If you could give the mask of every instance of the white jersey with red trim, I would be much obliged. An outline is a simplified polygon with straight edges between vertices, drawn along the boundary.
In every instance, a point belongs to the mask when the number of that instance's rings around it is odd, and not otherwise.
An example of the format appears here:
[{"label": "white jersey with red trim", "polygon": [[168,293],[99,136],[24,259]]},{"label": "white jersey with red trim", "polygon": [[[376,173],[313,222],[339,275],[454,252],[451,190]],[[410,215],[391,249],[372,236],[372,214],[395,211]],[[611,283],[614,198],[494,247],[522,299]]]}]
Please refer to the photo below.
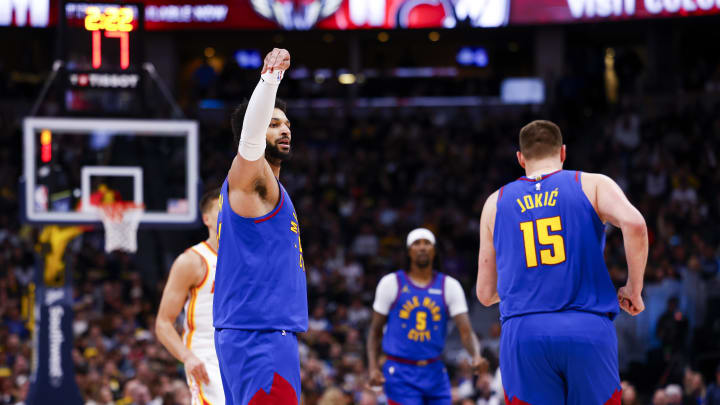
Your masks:
[{"label": "white jersey with red trim", "polygon": [[215,274],[217,259],[217,253],[207,242],[203,241],[187,249],[201,257],[205,270],[205,274],[201,282],[196,286],[192,288],[184,307],[186,318],[184,324],[183,342],[204,364],[210,380],[210,384],[199,384],[186,372],[188,383],[192,396],[192,405],[225,405],[225,400],[217,357],[214,344],[213,309],[213,301]]}]

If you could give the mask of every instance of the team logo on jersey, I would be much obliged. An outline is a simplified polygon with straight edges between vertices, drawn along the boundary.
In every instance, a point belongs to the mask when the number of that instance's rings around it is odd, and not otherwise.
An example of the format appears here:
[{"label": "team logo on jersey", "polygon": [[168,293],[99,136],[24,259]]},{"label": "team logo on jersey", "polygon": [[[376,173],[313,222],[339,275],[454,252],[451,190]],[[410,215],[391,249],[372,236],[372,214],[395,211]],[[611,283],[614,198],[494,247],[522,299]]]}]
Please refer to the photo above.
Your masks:
[{"label": "team logo on jersey", "polygon": [[402,290],[400,291],[403,293],[409,293],[409,288],[407,286],[403,286]]},{"label": "team logo on jersey", "polygon": [[295,29],[306,30],[312,28],[318,21],[330,16],[336,12],[340,7],[343,0],[251,0],[251,5],[256,12],[267,19],[274,21],[284,29]]},{"label": "team logo on jersey", "polygon": [[[410,299],[406,300],[403,304],[399,313],[399,317],[404,320],[408,320],[412,327],[408,330],[407,339],[417,342],[431,341],[431,335],[428,323],[428,316],[432,322],[440,322],[442,319],[441,307],[433,300],[429,297],[424,297],[422,303],[416,295]],[[403,323],[403,328],[408,328],[408,323]],[[437,325],[432,329],[437,330]]]}]

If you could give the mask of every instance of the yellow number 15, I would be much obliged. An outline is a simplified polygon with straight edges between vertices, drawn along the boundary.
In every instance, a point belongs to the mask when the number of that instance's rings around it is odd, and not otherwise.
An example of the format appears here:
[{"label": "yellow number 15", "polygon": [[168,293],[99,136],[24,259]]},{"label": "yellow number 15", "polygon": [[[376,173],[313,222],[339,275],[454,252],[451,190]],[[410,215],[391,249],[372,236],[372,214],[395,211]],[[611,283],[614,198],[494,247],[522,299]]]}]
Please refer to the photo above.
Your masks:
[{"label": "yellow number 15", "polygon": [[520,228],[523,234],[525,250],[526,263],[528,268],[538,266],[537,251],[535,240],[535,226],[537,229],[538,238],[539,245],[552,245],[552,249],[540,249],[540,263],[544,265],[553,265],[561,263],[566,260],[565,244],[562,235],[551,235],[548,231],[562,231],[562,225],[559,215],[554,217],[538,219],[535,221],[529,221],[520,223]]}]

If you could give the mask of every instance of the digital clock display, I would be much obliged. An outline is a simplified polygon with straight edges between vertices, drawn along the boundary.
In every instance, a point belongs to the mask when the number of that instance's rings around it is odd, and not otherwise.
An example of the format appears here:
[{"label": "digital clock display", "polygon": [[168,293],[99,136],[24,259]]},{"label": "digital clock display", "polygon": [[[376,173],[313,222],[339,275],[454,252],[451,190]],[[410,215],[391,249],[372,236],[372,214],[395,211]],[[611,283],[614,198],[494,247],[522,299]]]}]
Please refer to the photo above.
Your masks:
[{"label": "digital clock display", "polygon": [[63,2],[60,11],[60,50],[64,64],[66,89],[63,102],[66,111],[87,114],[97,114],[106,113],[129,114],[142,108],[142,64],[143,4],[136,2],[104,2],[67,0]]},{"label": "digital clock display", "polygon": [[141,30],[140,13],[140,8],[138,4],[114,3],[68,2],[64,4],[64,22],[70,41],[66,41],[67,55],[66,61],[76,65],[80,69],[104,70],[109,71],[124,71],[137,63],[133,59],[133,45],[137,32]]}]

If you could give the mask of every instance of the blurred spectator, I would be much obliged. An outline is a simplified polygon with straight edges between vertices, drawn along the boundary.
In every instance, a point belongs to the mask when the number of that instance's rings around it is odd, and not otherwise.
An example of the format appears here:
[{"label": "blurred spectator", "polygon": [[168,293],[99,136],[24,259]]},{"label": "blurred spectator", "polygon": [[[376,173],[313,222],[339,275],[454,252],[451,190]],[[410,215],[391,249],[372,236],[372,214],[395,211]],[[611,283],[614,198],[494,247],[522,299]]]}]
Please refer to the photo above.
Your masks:
[{"label": "blurred spectator", "polygon": [[476,405],[501,405],[503,402],[503,397],[493,390],[493,376],[489,373],[485,373],[477,377],[477,381],[475,386],[477,394],[476,395],[477,398],[475,402]]},{"label": "blurred spectator", "polygon": [[705,405],[720,405],[720,365],[719,363],[715,372],[715,379],[708,387],[706,392]]},{"label": "blurred spectator", "polygon": [[499,358],[499,351],[501,331],[501,323],[497,322],[492,324],[488,332],[487,336],[481,340],[481,346],[483,351],[486,350],[490,351],[494,356],[495,359]]},{"label": "blurred spectator", "polygon": [[647,172],[646,179],[646,192],[649,196],[654,197],[659,197],[665,194],[667,190],[667,182],[668,184],[667,174],[663,167],[662,163],[658,161],[653,166],[651,170]]},{"label": "blurred spectator", "polygon": [[350,400],[347,397],[340,389],[334,387],[327,389],[318,401],[318,405],[348,405]]},{"label": "blurred spectator", "polygon": [[677,353],[684,349],[686,334],[687,336],[688,322],[684,314],[678,308],[679,301],[677,297],[673,297],[668,300],[666,312],[660,317],[656,331],[658,337],[663,345],[664,350],[667,355],[672,355]]},{"label": "blurred spectator", "polygon": [[321,305],[317,305],[313,310],[310,317],[308,321],[308,332],[315,332],[328,331],[332,328],[329,321],[325,315],[325,307]]},{"label": "blurred spectator", "polygon": [[652,405],[669,405],[669,401],[665,389],[657,389],[654,394],[652,400]]},{"label": "blurred spectator", "polygon": [[631,384],[626,381],[622,381],[621,384],[622,390],[621,405],[640,405],[640,402],[638,401],[637,394],[635,387]]},{"label": "blurred spectator", "polygon": [[640,136],[639,132],[640,120],[636,114],[631,113],[627,113],[620,116],[616,121],[614,131],[614,140],[620,144],[624,148],[630,150],[637,148],[640,143]]},{"label": "blurred spectator", "polygon": [[667,398],[667,405],[682,405],[683,400],[683,396],[682,389],[679,385],[675,384],[669,384],[665,389],[665,394]]},{"label": "blurred spectator", "polygon": [[356,237],[352,245],[352,251],[357,255],[363,257],[369,257],[377,254],[379,246],[379,242],[377,236],[373,233],[372,228],[369,224],[362,225],[361,232]]},{"label": "blurred spectator", "polygon": [[683,383],[684,387],[684,398],[683,403],[690,405],[703,404],[704,400],[706,397],[706,390],[702,375],[688,367],[686,370]]}]

